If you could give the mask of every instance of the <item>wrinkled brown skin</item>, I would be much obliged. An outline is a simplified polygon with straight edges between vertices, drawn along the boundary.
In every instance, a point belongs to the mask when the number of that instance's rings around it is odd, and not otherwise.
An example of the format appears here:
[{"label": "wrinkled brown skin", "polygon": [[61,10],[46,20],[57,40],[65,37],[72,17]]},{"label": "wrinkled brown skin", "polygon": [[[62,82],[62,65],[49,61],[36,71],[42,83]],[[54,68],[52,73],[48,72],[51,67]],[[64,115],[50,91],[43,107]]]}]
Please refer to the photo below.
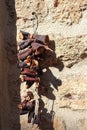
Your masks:
[{"label": "wrinkled brown skin", "polygon": [[25,75],[21,75],[20,78],[22,82],[26,81],[35,82],[40,82],[40,78],[39,77],[35,77],[35,78]]},{"label": "wrinkled brown skin", "polygon": [[39,43],[46,44],[46,46],[49,42],[49,36],[47,35],[38,35],[27,33],[29,32],[20,31],[19,33],[19,37],[21,40],[32,39],[36,39],[36,41],[41,42]]},{"label": "wrinkled brown skin", "polygon": [[34,39],[28,39],[23,41],[19,43],[18,42],[19,50],[20,50],[24,49],[29,46],[30,46],[33,41],[34,43]]},{"label": "wrinkled brown skin", "polygon": [[24,40],[28,39],[29,36],[30,38],[30,33],[22,31],[20,31],[19,34],[19,39]]},{"label": "wrinkled brown skin", "polygon": [[24,68],[22,72],[21,70],[21,74],[23,75],[27,75],[29,76],[36,77],[37,76],[37,72],[32,70],[28,68]]},{"label": "wrinkled brown skin", "polygon": [[33,81],[37,82],[41,79],[37,78],[33,78],[25,76],[24,80],[27,81]]},{"label": "wrinkled brown skin", "polygon": [[42,43],[47,45],[49,42],[49,36],[47,35],[33,35],[33,38],[36,39],[36,40],[41,42]]},{"label": "wrinkled brown skin", "polygon": [[35,101],[31,101],[31,102],[27,100],[25,100],[19,104],[18,107],[20,110],[25,111],[32,111],[34,109],[35,105]]},{"label": "wrinkled brown skin", "polygon": [[30,91],[28,91],[27,94],[30,98],[31,99],[35,98],[34,97],[33,93]]},{"label": "wrinkled brown skin", "polygon": [[27,57],[28,56],[33,52],[32,48],[30,48],[28,49],[23,52],[18,53],[18,55],[17,55],[19,60],[25,60]]}]

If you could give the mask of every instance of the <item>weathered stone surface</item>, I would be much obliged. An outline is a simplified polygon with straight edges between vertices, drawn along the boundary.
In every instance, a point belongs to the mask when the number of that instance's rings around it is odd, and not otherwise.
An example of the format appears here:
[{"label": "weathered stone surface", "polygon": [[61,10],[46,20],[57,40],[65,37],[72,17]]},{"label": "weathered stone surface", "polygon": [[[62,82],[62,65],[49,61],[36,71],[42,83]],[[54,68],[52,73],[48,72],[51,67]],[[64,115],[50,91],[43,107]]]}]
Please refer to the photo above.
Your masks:
[{"label": "weathered stone surface", "polygon": [[[36,129],[47,130],[52,129],[57,130],[61,129],[66,130],[86,130],[87,104],[87,80],[86,82],[87,76],[87,10],[86,8],[87,4],[87,0],[54,0],[35,0],[37,1],[32,0],[28,1],[28,0],[23,1],[25,0],[19,1],[21,0],[16,0],[17,20],[17,31],[21,30],[28,31],[33,34],[33,22],[25,18],[32,18],[32,12],[36,12],[38,16],[38,26],[37,33],[42,34],[48,34],[50,38],[51,41],[49,45],[54,51],[53,53],[48,53],[46,58],[45,56],[45,64],[43,61],[42,65],[43,69],[44,72],[42,77],[41,78],[41,82],[43,82],[48,88],[48,93],[45,95],[41,95],[42,107],[42,115],[46,117],[46,119],[52,120],[52,113],[53,111],[57,117],[58,115],[58,119],[54,119],[54,123],[52,122],[49,126],[49,123],[45,122],[43,127],[38,128]],[[23,116],[21,116],[21,120],[22,130],[24,130],[29,127],[27,123],[25,123],[25,119],[27,122],[27,117]],[[26,87],[25,85],[25,90],[23,86],[22,87],[21,91],[22,95],[21,96],[25,95],[26,91]],[[36,25],[36,20],[35,22],[35,27]],[[59,2],[55,4],[55,2]],[[46,124],[48,124],[47,128]]]},{"label": "weathered stone surface", "polygon": [[63,61],[65,66],[70,67],[71,67],[75,64],[82,60],[82,59],[86,58],[87,54],[86,49],[87,49],[86,45],[82,42],[85,36],[80,36],[82,37],[78,37],[74,38],[76,37],[72,38],[63,38],[56,40],[56,53],[59,59],[61,59],[61,61]]},{"label": "weathered stone surface", "polygon": [[66,130],[66,127],[64,122],[62,121],[57,117],[55,119],[54,117],[53,125],[54,129],[57,130]]},{"label": "weathered stone surface", "polygon": [[33,125],[33,127],[31,123],[27,123],[27,114],[26,116],[25,114],[23,119],[21,115],[21,122],[23,125],[22,126],[22,130],[26,130],[27,129],[31,130],[31,126],[32,128],[32,130],[66,130],[66,127],[64,121],[62,121],[59,117],[55,117],[53,121],[47,120],[45,116],[40,122],[39,126],[36,124]]},{"label": "weathered stone surface", "polygon": [[22,2],[19,0],[20,1],[16,1],[16,6],[18,17],[17,15],[18,23],[19,23],[22,18],[23,24],[23,26],[26,27],[26,24],[28,28],[30,26],[30,22],[23,19],[25,18],[29,18],[31,17],[31,13],[33,12],[37,12],[37,13],[39,17],[39,22],[43,22],[45,19],[45,21],[52,20],[53,23],[57,21],[60,22],[70,25],[75,23],[79,23],[79,21],[82,16],[83,11],[86,10],[86,2],[87,2],[86,0],[82,1],[77,1],[79,0],[75,1],[74,0],[72,1],[67,1],[69,0],[61,1],[63,0],[58,1],[56,8],[55,5],[55,1],[51,0],[52,1],[48,0],[40,0],[32,1],[34,0],[27,1],[29,0],[23,1]]},{"label": "weathered stone surface", "polygon": [[83,119],[81,120],[79,120],[78,123],[78,129],[81,130],[86,130],[87,128],[87,120]]},{"label": "weathered stone surface", "polygon": [[59,107],[65,107],[70,108],[74,110],[78,110],[79,108],[79,110],[83,109],[87,109],[87,99],[86,95],[87,91],[87,83],[86,79],[87,77],[86,70],[87,70],[86,66],[87,60],[83,61],[83,62],[78,64],[76,68],[76,66],[74,67],[70,70],[69,69],[69,73],[66,69],[67,72],[64,72],[63,76],[62,74],[62,85],[59,89],[58,94],[59,98],[57,99],[59,100],[58,103]]}]

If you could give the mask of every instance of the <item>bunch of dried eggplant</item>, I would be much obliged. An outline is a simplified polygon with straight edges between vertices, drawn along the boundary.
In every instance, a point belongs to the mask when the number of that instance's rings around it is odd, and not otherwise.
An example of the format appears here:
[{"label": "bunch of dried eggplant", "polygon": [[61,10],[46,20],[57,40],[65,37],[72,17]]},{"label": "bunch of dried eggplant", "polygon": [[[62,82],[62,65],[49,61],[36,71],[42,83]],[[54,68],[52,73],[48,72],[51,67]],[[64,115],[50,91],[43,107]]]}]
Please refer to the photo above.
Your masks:
[{"label": "bunch of dried eggplant", "polygon": [[[42,70],[40,66],[40,61],[43,54],[44,56],[45,51],[50,50],[52,50],[48,47],[49,43],[49,39],[48,35],[39,35],[35,34],[31,35],[31,34],[26,32],[20,31],[19,33],[19,37],[21,41],[21,42],[18,43],[18,55],[17,53],[18,61],[18,69],[19,67],[21,71],[20,74],[20,78],[21,82],[26,82],[26,83],[29,89],[35,82],[39,83],[37,90],[38,89],[37,93],[38,91],[42,91],[42,93],[46,92],[47,90],[48,89],[44,86],[42,84],[40,80],[40,75],[44,74],[43,73]],[[36,115],[34,110],[39,111],[39,106],[35,106],[38,105],[39,105],[34,98],[33,94],[30,90],[28,93],[27,91],[27,96],[25,96],[23,101],[18,105],[18,107],[20,110],[20,114],[23,114],[28,113],[28,122],[30,123],[33,117],[34,120],[33,123],[37,123],[38,125],[39,120],[39,116],[38,118],[39,112],[36,112],[37,113]]]}]

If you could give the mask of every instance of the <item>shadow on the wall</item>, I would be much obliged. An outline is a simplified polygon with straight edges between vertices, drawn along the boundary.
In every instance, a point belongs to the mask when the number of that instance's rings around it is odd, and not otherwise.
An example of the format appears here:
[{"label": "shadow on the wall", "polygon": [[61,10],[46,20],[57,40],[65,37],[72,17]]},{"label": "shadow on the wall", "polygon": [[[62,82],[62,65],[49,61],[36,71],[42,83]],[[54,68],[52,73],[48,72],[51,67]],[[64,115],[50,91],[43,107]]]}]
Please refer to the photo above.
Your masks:
[{"label": "shadow on the wall", "polygon": [[63,62],[56,57],[55,48],[55,43],[54,41],[50,41],[49,45],[49,49],[50,47],[53,51],[54,52],[48,51],[47,52],[44,56],[44,62],[43,60],[41,64],[44,70],[45,69],[45,71],[44,71],[42,76],[41,77],[41,84],[42,82],[44,87],[45,85],[48,90],[45,94],[41,93],[39,93],[40,96],[43,95],[45,96],[53,102],[51,111],[49,113],[47,110],[45,107],[45,106],[44,102],[40,99],[40,104],[41,104],[40,106],[42,111],[41,116],[41,118],[39,126],[41,130],[54,130],[53,124],[53,120],[55,115],[53,108],[54,108],[54,102],[56,99],[56,98],[53,92],[55,88],[58,92],[58,87],[61,87],[62,83],[62,80],[58,78],[55,76],[54,75],[49,67],[53,67],[59,69],[57,70],[62,71],[64,67],[64,66]]},{"label": "shadow on the wall", "polygon": [[[2,21],[4,20],[3,32],[4,38],[5,43],[2,48],[4,47],[5,51],[4,51],[6,54],[6,58],[5,56],[7,63],[5,66],[8,66],[7,84],[6,85],[7,89],[8,89],[6,94],[3,94],[8,96],[4,98],[8,98],[8,101],[10,102],[5,103],[4,100],[2,106],[4,105],[8,105],[3,107],[8,108],[5,112],[4,116],[6,113],[6,119],[2,119],[7,122],[8,122],[7,126],[6,128],[6,124],[4,121],[4,125],[1,125],[1,129],[0,130],[20,130],[20,117],[18,107],[18,105],[20,101],[20,91],[19,74],[19,70],[17,68],[17,53],[16,36],[16,15],[15,4],[15,0],[9,1],[11,0],[6,0],[1,3],[2,10],[2,12],[0,8],[0,13],[1,11],[0,15],[1,13],[3,14]],[[2,16],[1,14],[0,16]],[[7,17],[4,17],[5,16]],[[4,57],[3,58],[4,60]]]},{"label": "shadow on the wall", "polygon": [[[55,95],[53,94],[54,88],[58,91],[58,87],[62,85],[62,80],[58,78],[55,76],[54,75],[49,67],[53,67],[59,69],[57,70],[62,71],[64,67],[64,66],[63,62],[59,60],[56,56],[55,49],[55,42],[54,41],[50,41],[49,45],[49,49],[50,47],[53,51],[54,52],[50,51],[47,51],[44,56],[44,59],[41,63],[42,66],[40,66],[44,69],[45,69],[42,76],[41,77],[41,83],[43,83],[43,85],[47,87],[48,91],[48,93],[44,95],[48,97],[47,98],[54,100],[55,100]],[[57,72],[58,74],[58,71]],[[51,87],[52,86],[54,87]]]},{"label": "shadow on the wall", "polygon": [[50,40],[49,47],[49,48],[53,50],[54,51],[51,51],[47,50],[42,57],[44,59],[41,63],[42,68],[44,68],[53,67],[58,68],[59,71],[62,71],[64,67],[64,65],[62,61],[57,57],[55,51],[56,51],[55,48],[55,42],[53,39],[51,42]]},{"label": "shadow on the wall", "polygon": [[[52,109],[50,113],[47,110],[46,108],[44,108],[44,105],[45,105],[44,102],[42,101],[42,99],[39,100],[40,106],[41,108],[43,108],[41,113],[41,116],[40,116],[39,128],[40,128],[40,130],[54,130],[54,127],[53,127],[53,119],[54,119],[55,114],[52,107]],[[53,104],[54,104],[54,101],[53,101]],[[52,106],[53,107],[53,106]]]},{"label": "shadow on the wall", "polygon": [[[46,68],[46,71],[42,73],[44,74],[41,76],[41,81],[42,85],[46,87],[47,88],[47,92],[45,93],[40,93],[42,94],[48,98],[52,100],[55,100],[55,95],[53,94],[54,88],[58,91],[58,87],[61,86],[62,82],[61,80],[54,76],[49,68]],[[53,86],[53,87],[52,88],[52,86]]]},{"label": "shadow on the wall", "polygon": [[[64,67],[64,65],[62,61],[56,57],[56,53],[55,53],[55,41],[54,40],[50,41],[49,47],[53,50],[53,53],[51,53],[53,55],[53,60],[52,59],[49,59],[52,60],[53,64],[51,66],[55,67],[55,68],[58,68],[59,71],[62,71]],[[51,57],[50,58],[51,58]]]}]

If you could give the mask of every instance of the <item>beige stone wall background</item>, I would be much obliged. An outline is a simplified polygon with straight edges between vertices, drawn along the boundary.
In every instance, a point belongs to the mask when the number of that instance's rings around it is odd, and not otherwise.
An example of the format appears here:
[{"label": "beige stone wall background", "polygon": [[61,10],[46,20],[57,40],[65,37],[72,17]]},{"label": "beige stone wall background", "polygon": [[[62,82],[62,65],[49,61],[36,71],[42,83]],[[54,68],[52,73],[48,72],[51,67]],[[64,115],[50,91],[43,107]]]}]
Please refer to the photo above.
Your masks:
[{"label": "beige stone wall background", "polygon": [[[54,130],[87,130],[87,0],[16,0],[16,4],[17,20],[17,32],[19,32],[19,30],[30,31],[28,32],[33,33],[32,21],[26,19],[32,18],[32,12],[36,12],[36,13],[38,17],[38,26],[37,33],[40,34],[48,34],[51,40],[50,47],[54,49],[54,53],[48,55],[49,59],[47,57],[46,61],[47,63],[47,67],[48,68],[44,69],[44,73],[42,77],[42,81],[44,81],[44,84],[48,85],[49,94],[45,97],[46,96],[41,96],[41,100],[42,99],[44,103],[44,108],[48,110],[42,115],[48,118],[52,109],[52,104],[53,106],[53,110],[55,113],[54,124],[50,123],[50,126],[45,128],[39,128],[42,130]],[[21,116],[21,122],[22,130],[26,129],[30,126],[26,123],[27,119],[27,116]],[[46,125],[49,123],[45,124]]]}]

